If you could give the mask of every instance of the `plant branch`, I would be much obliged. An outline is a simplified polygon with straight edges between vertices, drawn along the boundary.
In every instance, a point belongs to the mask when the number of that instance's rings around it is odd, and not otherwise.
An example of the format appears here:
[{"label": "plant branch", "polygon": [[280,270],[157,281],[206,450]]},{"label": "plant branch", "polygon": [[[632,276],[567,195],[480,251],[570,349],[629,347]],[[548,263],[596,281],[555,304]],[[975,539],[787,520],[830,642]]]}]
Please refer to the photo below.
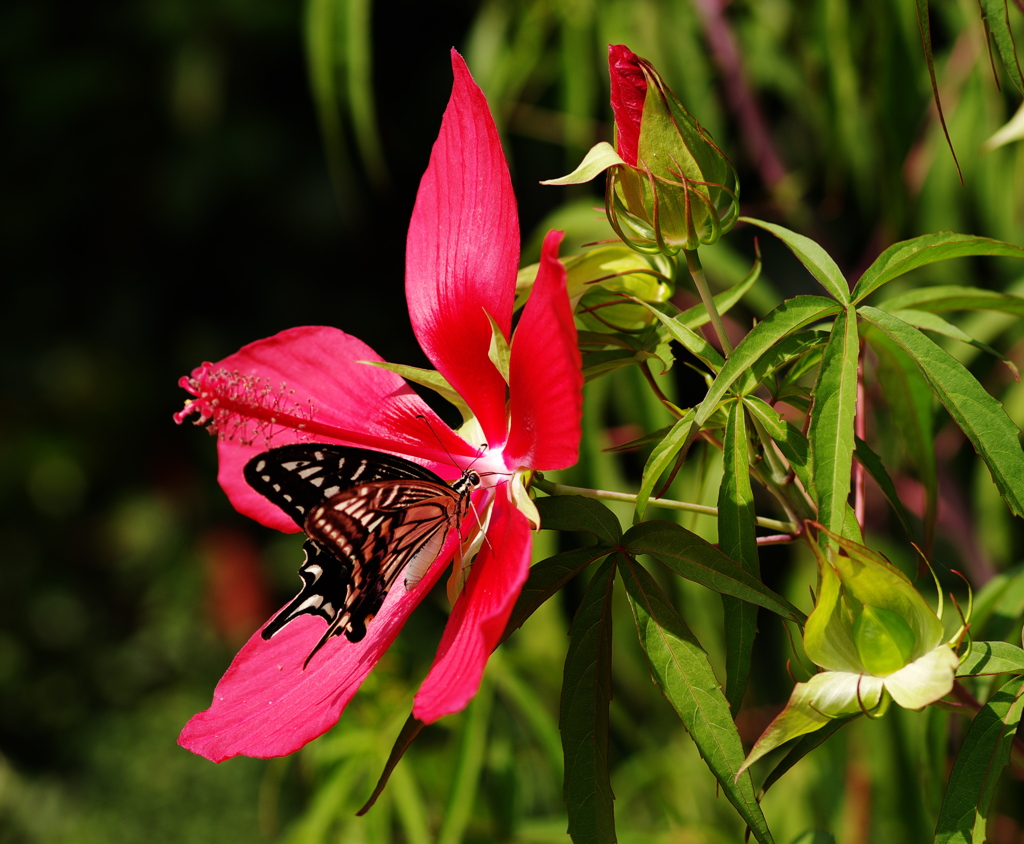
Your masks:
[{"label": "plant branch", "polygon": [[[547,480],[538,473],[534,475],[532,484],[550,495],[577,495],[589,498],[635,504],[637,500],[637,495],[611,491],[590,489],[560,484]],[[719,508],[687,502],[653,497],[648,500],[648,505],[717,517]],[[786,532],[790,537],[798,534],[797,526],[792,523],[763,517],[755,517],[756,525],[766,528]]]},{"label": "plant branch", "polygon": [[726,334],[723,324],[707,282],[705,274],[696,250],[684,250],[688,269],[707,312],[726,357],[732,352],[732,346]]}]

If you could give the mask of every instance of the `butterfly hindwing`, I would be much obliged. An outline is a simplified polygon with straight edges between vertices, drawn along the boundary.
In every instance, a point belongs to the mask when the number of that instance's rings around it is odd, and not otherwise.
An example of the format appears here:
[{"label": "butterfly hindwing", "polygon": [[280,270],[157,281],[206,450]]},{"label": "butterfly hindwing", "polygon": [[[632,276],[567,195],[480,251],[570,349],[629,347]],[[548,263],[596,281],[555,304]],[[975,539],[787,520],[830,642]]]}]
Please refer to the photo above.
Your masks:
[{"label": "butterfly hindwing", "polygon": [[298,595],[265,626],[261,636],[267,640],[300,615],[315,615],[327,621],[326,631],[308,656],[306,662],[333,636],[342,635],[355,643],[364,638],[369,624],[400,575],[405,572],[405,588],[413,588],[439,553],[451,528],[456,527],[469,508],[469,491],[480,483],[479,475],[468,471],[452,486],[422,466],[394,456],[358,448],[321,444],[297,444],[270,450],[252,459],[243,470],[250,485],[291,516],[306,532],[305,562],[298,572],[304,584]]}]

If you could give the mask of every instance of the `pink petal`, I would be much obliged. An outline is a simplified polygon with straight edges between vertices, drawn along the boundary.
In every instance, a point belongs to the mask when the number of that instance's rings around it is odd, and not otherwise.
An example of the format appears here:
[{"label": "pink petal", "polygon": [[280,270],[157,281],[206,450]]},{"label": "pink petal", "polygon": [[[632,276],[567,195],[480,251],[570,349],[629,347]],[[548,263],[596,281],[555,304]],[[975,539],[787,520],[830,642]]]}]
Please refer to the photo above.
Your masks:
[{"label": "pink petal", "polygon": [[506,430],[506,384],[487,356],[492,334],[488,314],[508,339],[519,254],[519,232],[516,203],[497,131],[482,92],[474,82],[461,56],[452,50],[454,87],[427,170],[420,185],[407,239],[406,291],[413,329],[427,356],[474,411],[492,447],[504,441]]},{"label": "pink petal", "polygon": [[528,520],[512,504],[507,495],[499,490],[484,545],[473,565],[464,590],[453,608],[433,665],[414,700],[413,715],[427,723],[463,709],[478,689],[487,659],[495,648],[529,571],[532,543]]},{"label": "pink petal", "polygon": [[219,437],[219,481],[237,510],[272,528],[292,533],[298,530],[292,520],[246,483],[241,470],[253,456],[270,448],[301,441],[341,443],[418,457],[420,462],[447,478],[458,474],[448,455],[475,458],[475,450],[455,434],[395,373],[359,362],[382,360],[363,342],[335,328],[314,326],[291,329],[248,345],[219,363],[200,366],[183,384],[197,399],[177,417],[180,421],[190,412],[198,412],[200,422],[209,420]]},{"label": "pink petal", "polygon": [[646,97],[648,83],[639,63],[639,58],[623,45],[609,45],[609,66],[611,89],[611,102],[617,132],[616,139],[616,149],[624,161],[631,166],[636,166],[644,102]]},{"label": "pink petal", "polygon": [[411,593],[400,586],[392,589],[376,617],[369,624],[366,638],[356,644],[338,636],[324,645],[303,670],[303,663],[326,629],[324,620],[311,616],[302,616],[288,624],[270,640],[263,640],[257,631],[243,647],[217,685],[210,708],[192,717],[183,730],[178,741],[186,749],[217,762],[239,755],[264,758],[289,754],[325,732],[336,723],[350,699],[393,641],[410,614],[442,574],[452,556],[456,542],[454,534],[445,549]]},{"label": "pink petal", "polygon": [[577,343],[577,334],[566,289],[565,267],[556,259],[562,232],[549,232],[543,246],[541,262],[536,281],[520,318],[511,347],[510,372],[510,433],[504,452],[506,463],[510,468],[556,469],[571,466],[577,461],[581,434],[583,376],[581,358]]}]

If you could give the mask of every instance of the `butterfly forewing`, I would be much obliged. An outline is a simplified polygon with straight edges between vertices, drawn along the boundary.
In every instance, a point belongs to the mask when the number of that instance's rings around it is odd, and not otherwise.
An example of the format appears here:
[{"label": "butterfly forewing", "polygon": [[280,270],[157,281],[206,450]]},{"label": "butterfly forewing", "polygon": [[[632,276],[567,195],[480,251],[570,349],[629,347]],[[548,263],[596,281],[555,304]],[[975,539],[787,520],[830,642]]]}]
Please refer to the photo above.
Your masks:
[{"label": "butterfly forewing", "polygon": [[248,484],[290,516],[299,527],[304,527],[306,517],[311,509],[339,493],[363,484],[385,480],[420,480],[448,485],[434,473],[415,463],[389,454],[359,448],[324,444],[308,444],[300,443],[274,448],[250,460],[244,468],[244,475]]},{"label": "butterfly forewing", "polygon": [[306,559],[299,572],[304,585],[297,596],[263,629],[262,636],[267,640],[295,618],[308,613],[325,619],[327,628],[306,662],[333,636],[344,634],[353,643],[361,640],[392,586],[403,572],[405,589],[414,587],[440,552],[449,533],[469,511],[469,492],[481,482],[478,474],[468,471],[451,486],[424,467],[394,456],[356,448],[319,444],[298,444],[271,450],[252,459],[245,469],[245,478],[254,488],[290,515],[307,533]]}]

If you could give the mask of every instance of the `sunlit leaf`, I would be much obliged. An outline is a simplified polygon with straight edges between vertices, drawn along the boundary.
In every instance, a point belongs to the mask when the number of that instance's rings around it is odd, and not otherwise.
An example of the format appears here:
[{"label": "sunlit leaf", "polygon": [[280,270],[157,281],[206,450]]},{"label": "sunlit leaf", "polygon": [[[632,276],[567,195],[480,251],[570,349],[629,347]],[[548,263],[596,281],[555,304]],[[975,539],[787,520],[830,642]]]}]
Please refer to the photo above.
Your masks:
[{"label": "sunlit leaf", "polygon": [[811,239],[778,225],[747,217],[740,217],[739,221],[759,227],[775,235],[789,248],[819,283],[835,300],[844,305],[850,303],[850,292],[848,283],[836,263],[821,246]]},{"label": "sunlit leaf", "polygon": [[860,277],[852,293],[852,300],[857,303],[886,283],[916,268],[941,261],[967,256],[1000,256],[1024,258],[1024,248],[986,238],[949,232],[936,232],[896,243],[886,249]]},{"label": "sunlit leaf", "polygon": [[859,348],[856,318],[852,308],[837,317],[829,343],[824,352],[818,378],[813,391],[814,399],[808,436],[814,458],[819,523],[835,533],[843,533],[851,480],[851,464],[854,447],[854,419],[856,407],[858,359]]},{"label": "sunlit leaf", "polygon": [[[756,578],[760,576],[756,541],[754,502],[749,473],[749,443],[743,402],[736,401],[731,408],[723,445],[724,472],[718,498],[718,529],[720,550]],[[734,716],[738,712],[745,690],[750,669],[753,644],[757,631],[757,606],[723,594],[722,600],[726,619],[725,632],[727,658],[726,663],[726,697]]]}]

